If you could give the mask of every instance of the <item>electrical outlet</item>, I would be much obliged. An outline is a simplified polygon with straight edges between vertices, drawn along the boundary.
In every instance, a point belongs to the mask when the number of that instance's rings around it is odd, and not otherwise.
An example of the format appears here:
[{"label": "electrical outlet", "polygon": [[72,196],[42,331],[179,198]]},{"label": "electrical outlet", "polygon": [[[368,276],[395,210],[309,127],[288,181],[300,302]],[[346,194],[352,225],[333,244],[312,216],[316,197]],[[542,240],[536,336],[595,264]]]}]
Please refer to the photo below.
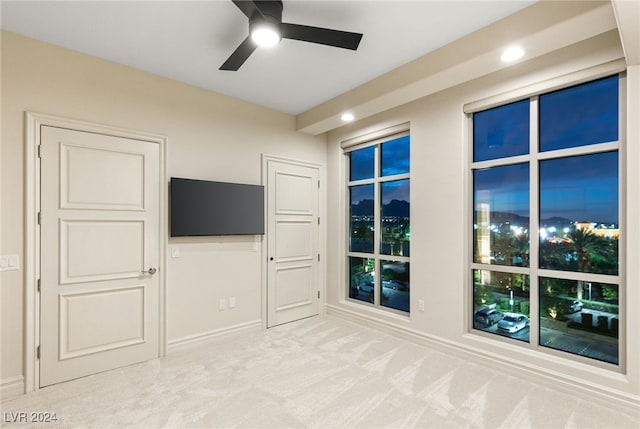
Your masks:
[{"label": "electrical outlet", "polygon": [[226,300],[225,298],[221,298],[219,301],[219,311],[226,310],[227,306]]},{"label": "electrical outlet", "polygon": [[236,304],[236,298],[234,297],[229,297],[228,300],[228,308],[230,309],[235,308]]},{"label": "electrical outlet", "polygon": [[424,300],[420,299],[418,301],[418,310],[422,312],[426,311],[425,310],[425,304]]}]

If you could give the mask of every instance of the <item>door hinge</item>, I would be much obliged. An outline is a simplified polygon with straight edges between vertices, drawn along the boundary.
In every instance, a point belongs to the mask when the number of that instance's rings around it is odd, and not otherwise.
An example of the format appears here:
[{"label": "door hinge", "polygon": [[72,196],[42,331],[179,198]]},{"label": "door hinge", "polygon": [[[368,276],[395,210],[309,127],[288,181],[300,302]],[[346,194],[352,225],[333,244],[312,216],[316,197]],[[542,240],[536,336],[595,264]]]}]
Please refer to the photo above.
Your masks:
[{"label": "door hinge", "polygon": [[318,299],[320,299],[320,292],[318,289],[317,294]]},{"label": "door hinge", "polygon": [[37,279],[37,292],[41,292],[41,279]]},{"label": "door hinge", "polygon": [[36,351],[36,358],[39,359],[41,358],[41,348],[38,344]]},{"label": "door hinge", "polygon": [[318,182],[318,189],[320,189],[320,180],[318,180],[317,184]]},{"label": "door hinge", "polygon": [[42,147],[43,146],[39,145],[37,147],[37,157],[40,158],[42,157]]},{"label": "door hinge", "polygon": [[318,217],[317,220],[318,225],[320,225],[320,217]]},{"label": "door hinge", "polygon": [[317,257],[318,262],[320,262],[320,254],[318,254]]}]

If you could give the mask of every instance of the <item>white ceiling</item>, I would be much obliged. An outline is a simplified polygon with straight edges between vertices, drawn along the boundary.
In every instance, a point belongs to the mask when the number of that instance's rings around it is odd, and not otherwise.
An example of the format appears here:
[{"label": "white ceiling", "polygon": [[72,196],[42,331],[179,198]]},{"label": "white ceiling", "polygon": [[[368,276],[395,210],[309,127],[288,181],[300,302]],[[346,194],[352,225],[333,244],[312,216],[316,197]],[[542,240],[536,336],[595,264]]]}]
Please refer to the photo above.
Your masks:
[{"label": "white ceiling", "polygon": [[283,21],[364,33],[359,49],[353,51],[285,39],[275,48],[258,48],[238,72],[218,71],[221,65],[248,33],[247,19],[230,0],[200,1],[3,1],[1,5],[1,24],[3,29],[33,38],[274,109],[288,114],[297,115],[504,17],[536,2],[527,0],[369,1],[324,1],[284,0]]}]

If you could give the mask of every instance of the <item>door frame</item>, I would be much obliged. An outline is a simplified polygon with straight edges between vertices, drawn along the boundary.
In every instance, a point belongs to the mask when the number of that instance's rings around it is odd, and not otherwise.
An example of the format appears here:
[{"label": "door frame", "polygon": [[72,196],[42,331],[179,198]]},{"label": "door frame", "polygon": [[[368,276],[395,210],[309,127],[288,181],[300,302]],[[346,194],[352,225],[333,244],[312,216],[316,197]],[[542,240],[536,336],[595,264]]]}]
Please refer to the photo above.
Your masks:
[{"label": "door frame", "polygon": [[37,289],[37,282],[40,276],[40,232],[37,218],[40,210],[40,159],[38,155],[38,148],[41,139],[40,130],[42,126],[49,126],[143,141],[157,144],[159,148],[159,176],[160,181],[159,198],[159,254],[161,266],[159,270],[159,357],[166,355],[167,344],[166,333],[166,275],[167,259],[166,250],[168,242],[167,223],[168,214],[167,209],[168,192],[167,171],[167,140],[165,136],[51,115],[27,111],[25,115],[25,187],[24,220],[25,224],[24,261],[24,325],[23,329],[24,339],[23,347],[24,355],[24,394],[39,389],[40,372],[38,359],[36,353],[37,347],[40,342],[40,312],[39,293]]},{"label": "door frame", "polygon": [[326,228],[325,228],[327,216],[326,212],[325,197],[326,193],[325,188],[326,179],[323,166],[319,164],[275,155],[271,155],[262,153],[262,182],[265,192],[264,218],[266,227],[261,249],[262,256],[261,271],[261,277],[262,281],[261,294],[262,301],[261,310],[262,329],[267,330],[268,304],[268,241],[269,237],[268,224],[268,198],[267,194],[269,190],[268,183],[268,164],[270,161],[317,169],[320,185],[318,196],[318,214],[320,218],[320,224],[318,230],[318,251],[321,256],[318,266],[318,287],[320,291],[320,298],[318,304],[318,315],[325,315],[326,293],[325,275],[326,257]]}]

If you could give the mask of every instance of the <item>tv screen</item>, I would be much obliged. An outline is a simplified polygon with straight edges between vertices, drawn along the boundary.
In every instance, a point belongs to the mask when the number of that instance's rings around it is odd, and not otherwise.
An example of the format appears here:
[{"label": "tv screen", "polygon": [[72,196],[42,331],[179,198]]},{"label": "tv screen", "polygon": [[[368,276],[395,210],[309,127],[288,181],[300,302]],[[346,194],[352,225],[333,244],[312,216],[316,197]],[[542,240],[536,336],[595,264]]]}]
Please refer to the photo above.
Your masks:
[{"label": "tv screen", "polygon": [[198,236],[237,235],[251,235],[264,234],[264,187],[260,185],[254,185],[176,178],[171,178],[170,187],[170,220],[172,237]]}]

